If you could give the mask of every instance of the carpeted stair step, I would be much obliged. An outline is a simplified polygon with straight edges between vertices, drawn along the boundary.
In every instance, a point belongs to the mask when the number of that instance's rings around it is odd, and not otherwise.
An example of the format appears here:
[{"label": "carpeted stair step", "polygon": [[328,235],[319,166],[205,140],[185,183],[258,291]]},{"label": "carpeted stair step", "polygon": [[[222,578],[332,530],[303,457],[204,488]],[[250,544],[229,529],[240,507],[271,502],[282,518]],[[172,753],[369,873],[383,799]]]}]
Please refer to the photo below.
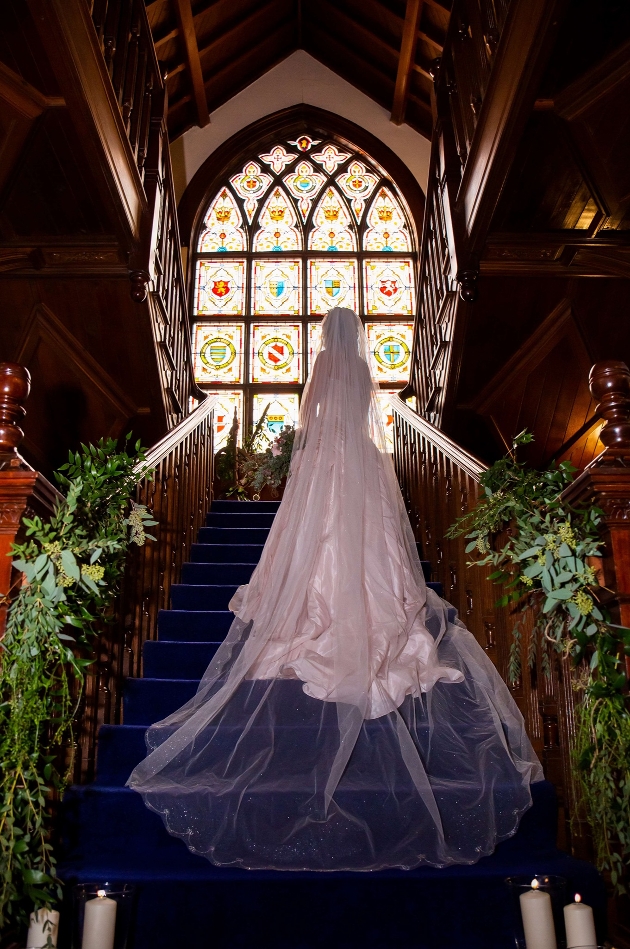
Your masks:
[{"label": "carpeted stair step", "polygon": [[233,614],[227,610],[201,611],[183,610],[161,610],[158,615],[158,641],[187,642],[213,642],[222,641],[227,634],[234,618]]},{"label": "carpeted stair step", "polygon": [[125,725],[141,725],[148,726],[165,718],[184,704],[195,695],[199,684],[199,680],[144,678],[142,679],[128,679],[125,684],[123,700],[123,715]]},{"label": "carpeted stair step", "polygon": [[171,601],[173,609],[178,610],[203,611],[221,611],[227,610],[230,601],[240,584],[236,583],[231,585],[223,584],[174,584],[171,588]]},{"label": "carpeted stair step", "polygon": [[191,561],[197,563],[223,563],[258,564],[263,548],[263,544],[224,544],[196,543],[191,546]]},{"label": "carpeted stair step", "polygon": [[205,544],[237,544],[264,545],[267,539],[269,532],[269,528],[225,527],[201,527],[198,533],[198,542]]},{"label": "carpeted stair step", "polygon": [[220,645],[220,641],[212,642],[199,642],[191,641],[167,642],[159,641],[146,641],[143,648],[143,673],[145,678],[168,679],[202,679],[207,667]]},{"label": "carpeted stair step", "polygon": [[247,501],[213,500],[211,510],[212,513],[223,512],[227,512],[235,514],[251,512],[255,512],[276,513],[280,505],[280,501]]},{"label": "carpeted stair step", "polygon": [[213,510],[206,515],[206,526],[220,528],[271,528],[276,513],[256,512],[216,512]]},{"label": "carpeted stair step", "polygon": [[239,585],[248,583],[255,568],[256,564],[250,563],[184,563],[182,567],[181,579],[183,584],[198,585],[235,584]]}]

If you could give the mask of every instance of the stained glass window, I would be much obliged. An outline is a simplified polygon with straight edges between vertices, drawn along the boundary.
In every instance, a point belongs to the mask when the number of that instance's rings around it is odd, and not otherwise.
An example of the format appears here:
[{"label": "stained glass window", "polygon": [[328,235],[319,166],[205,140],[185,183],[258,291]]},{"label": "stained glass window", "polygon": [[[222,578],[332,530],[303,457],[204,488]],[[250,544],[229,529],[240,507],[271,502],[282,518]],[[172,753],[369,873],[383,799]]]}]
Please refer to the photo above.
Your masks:
[{"label": "stained glass window", "polygon": [[243,390],[212,390],[208,392],[209,397],[218,396],[221,400],[214,410],[214,452],[225,446],[234,418],[235,409],[239,423],[237,444],[242,444],[243,401]]},{"label": "stained glass window", "polygon": [[195,378],[198,383],[223,383],[233,385],[243,383],[243,356],[244,324],[240,323],[231,324],[223,323],[196,323],[193,350]]},{"label": "stained glass window", "polygon": [[309,261],[309,313],[325,315],[332,307],[337,306],[347,307],[356,311],[358,294],[357,279],[357,267],[356,260],[335,259],[318,259]]},{"label": "stained glass window", "polygon": [[413,333],[413,323],[391,323],[366,323],[366,330],[372,374],[378,382],[403,383],[408,381]]},{"label": "stained glass window", "polygon": [[399,252],[407,252],[411,250],[411,245],[409,233],[405,218],[399,203],[387,187],[380,188],[367,216],[368,227],[364,235],[363,244],[365,250],[374,251]]},{"label": "stained glass window", "polygon": [[271,442],[287,426],[296,427],[299,415],[299,397],[297,393],[257,392],[253,394],[253,424],[256,426],[267,407],[267,413],[263,427],[263,432]]},{"label": "stained glass window", "polygon": [[366,297],[366,312],[367,316],[397,314],[412,317],[414,298],[411,259],[384,259],[374,260],[366,259],[364,263],[364,282]]},{"label": "stained glass window", "polygon": [[301,312],[301,260],[265,260],[254,261],[253,282],[254,314],[259,316],[268,315],[289,314],[297,317]]},{"label": "stained glass window", "polygon": [[350,201],[356,220],[360,221],[364,211],[365,203],[372,193],[378,181],[376,175],[368,171],[365,165],[358,161],[353,161],[344,172],[339,175],[337,180],[343,192]]},{"label": "stained glass window", "polygon": [[312,322],[308,324],[308,373],[310,374],[313,364],[321,343],[321,322]]},{"label": "stained glass window", "polygon": [[231,317],[243,314],[244,302],[244,289],[245,259],[229,260],[219,258],[198,260],[196,271],[194,311],[196,315],[210,314],[215,315],[219,314]]},{"label": "stained glass window", "polygon": [[294,251],[301,248],[301,234],[297,226],[297,218],[291,202],[283,188],[276,187],[270,194],[263,207],[259,219],[259,229],[254,238],[253,251],[270,252]]},{"label": "stained glass window", "polygon": [[246,238],[242,226],[241,214],[234,198],[227,188],[222,188],[212,204],[204,220],[204,229],[201,233],[198,246],[199,251],[204,253],[211,252],[242,251],[246,249]]},{"label": "stained glass window", "polygon": [[329,187],[324,193],[317,206],[313,218],[313,228],[310,233],[308,243],[309,249],[331,252],[356,251],[356,239],[347,206],[336,188]]},{"label": "stained glass window", "polygon": [[296,198],[302,220],[305,222],[309,214],[312,202],[319,192],[326,180],[326,176],[314,169],[310,162],[304,160],[299,163],[293,172],[287,175],[284,179],[292,195]]},{"label": "stained glass window", "polygon": [[241,172],[229,180],[237,193],[243,200],[244,207],[249,223],[252,222],[258,203],[267,190],[273,180],[270,175],[262,171],[260,166],[255,162],[248,162]]},{"label": "stained glass window", "polygon": [[270,438],[286,424],[296,424],[300,395],[320,345],[322,317],[335,305],[353,308],[367,325],[370,367],[381,388],[379,395],[387,431],[391,433],[391,399],[408,382],[415,300],[416,233],[405,202],[393,181],[369,157],[345,141],[313,130],[293,138],[268,139],[239,162],[213,194],[202,216],[191,257],[194,279],[191,305],[195,321],[193,340],[195,378],[201,387],[221,394],[220,410],[214,415],[217,449],[224,443],[236,407],[244,432],[258,419],[268,402],[272,403],[264,428]]},{"label": "stained glass window", "polygon": [[251,383],[302,383],[301,373],[302,355],[301,334],[302,328],[300,323],[264,324],[252,324],[250,335],[251,342],[250,379]]}]

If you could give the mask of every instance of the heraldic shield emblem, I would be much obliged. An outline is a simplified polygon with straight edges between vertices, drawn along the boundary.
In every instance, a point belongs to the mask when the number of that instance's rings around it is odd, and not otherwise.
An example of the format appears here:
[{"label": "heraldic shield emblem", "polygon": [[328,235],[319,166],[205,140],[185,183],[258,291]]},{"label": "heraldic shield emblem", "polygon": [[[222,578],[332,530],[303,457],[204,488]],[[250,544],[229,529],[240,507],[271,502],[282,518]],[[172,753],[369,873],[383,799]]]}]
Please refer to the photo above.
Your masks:
[{"label": "heraldic shield emblem", "polygon": [[326,293],[332,298],[334,298],[338,296],[341,290],[341,280],[327,279],[323,281]]},{"label": "heraldic shield emblem", "polygon": [[268,284],[270,293],[276,298],[280,298],[284,293],[286,284],[284,280],[278,279],[270,279]]},{"label": "heraldic shield emblem", "polygon": [[212,294],[219,298],[225,297],[229,293],[231,288],[228,280],[221,279],[213,281],[211,290]]}]

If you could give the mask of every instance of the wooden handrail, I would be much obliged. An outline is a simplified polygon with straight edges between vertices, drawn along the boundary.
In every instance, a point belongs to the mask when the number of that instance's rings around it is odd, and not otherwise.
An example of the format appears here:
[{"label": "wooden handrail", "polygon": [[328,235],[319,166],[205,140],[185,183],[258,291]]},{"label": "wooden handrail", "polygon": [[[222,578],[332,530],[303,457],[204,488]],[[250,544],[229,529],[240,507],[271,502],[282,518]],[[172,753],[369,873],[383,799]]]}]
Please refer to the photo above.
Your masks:
[{"label": "wooden handrail", "polygon": [[416,413],[413,409],[401,400],[394,400],[393,405],[394,413],[399,415],[416,431],[422,435],[463,471],[478,483],[482,474],[487,470],[487,465],[464,449],[451,439],[441,430]]},{"label": "wooden handrail", "polygon": [[153,468],[161,463],[174,448],[198,427],[201,422],[211,413],[220,401],[220,396],[209,396],[198,406],[180,423],[151,448],[147,454],[146,461],[137,466],[136,470],[138,474],[143,476],[147,468]]}]

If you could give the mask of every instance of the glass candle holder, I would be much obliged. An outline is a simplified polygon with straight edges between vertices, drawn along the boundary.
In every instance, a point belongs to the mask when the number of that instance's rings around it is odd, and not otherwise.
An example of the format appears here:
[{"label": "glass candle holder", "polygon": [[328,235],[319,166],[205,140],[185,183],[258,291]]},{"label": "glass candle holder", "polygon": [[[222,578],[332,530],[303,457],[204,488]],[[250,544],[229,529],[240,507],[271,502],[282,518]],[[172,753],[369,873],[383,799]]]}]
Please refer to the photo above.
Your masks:
[{"label": "glass candle holder", "polygon": [[74,887],[73,937],[72,949],[127,949],[130,939],[135,901],[135,886],[127,883],[105,883],[79,884]]},{"label": "glass candle holder", "polygon": [[525,938],[522,910],[521,896],[535,889],[542,893],[548,894],[550,898],[557,949],[565,949],[566,945],[563,912],[563,908],[567,901],[567,895],[568,887],[566,879],[553,875],[538,874],[533,876],[520,875],[508,877],[505,881],[511,893],[514,939],[515,949],[528,949]]}]

